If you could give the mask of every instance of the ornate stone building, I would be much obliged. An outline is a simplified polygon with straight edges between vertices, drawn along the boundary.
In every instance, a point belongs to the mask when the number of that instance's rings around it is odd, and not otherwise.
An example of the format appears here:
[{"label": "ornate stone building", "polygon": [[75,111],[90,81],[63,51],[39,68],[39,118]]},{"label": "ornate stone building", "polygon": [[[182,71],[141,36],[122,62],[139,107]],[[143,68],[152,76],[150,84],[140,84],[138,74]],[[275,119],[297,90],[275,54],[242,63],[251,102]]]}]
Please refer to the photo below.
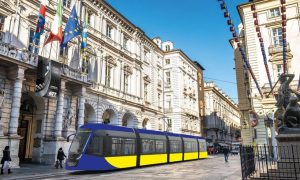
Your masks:
[{"label": "ornate stone building", "polygon": [[230,98],[230,97],[223,92],[212,82],[206,82],[204,87],[205,105],[205,126],[204,128],[207,136],[206,137],[211,146],[213,146],[213,143],[225,143],[230,144],[230,143],[239,141],[240,133],[240,114],[239,110],[237,106]]},{"label": "ornate stone building", "polygon": [[[275,96],[280,83],[277,83],[272,94],[265,68],[259,40],[257,36],[256,28],[254,24],[253,13],[251,9],[251,5],[255,4],[255,10],[257,14],[257,24],[260,29],[260,35],[263,39],[268,65],[273,86],[278,80],[279,75],[283,74],[283,49],[282,45],[283,41],[282,16],[282,11],[280,1],[274,0],[258,0],[246,3],[238,6],[238,10],[243,24],[239,25],[240,35],[243,45],[247,51],[246,54],[263,94],[261,98],[252,79],[244,69],[242,59],[237,45],[233,40],[231,41],[234,51],[236,67],[236,74],[238,87],[239,107],[242,113],[242,137],[244,145],[251,145],[255,144],[260,145],[271,143],[271,129],[267,127],[264,120],[267,115],[271,118],[276,119],[277,114],[275,104],[276,103]],[[287,72],[295,74],[295,78],[291,83],[292,90],[297,90],[298,80],[300,72],[299,45],[300,41],[299,28],[299,0],[286,0],[285,8],[286,26],[285,30],[287,43],[286,49],[287,67]],[[258,118],[258,122],[251,122],[249,116],[249,111],[256,112]],[[256,119],[251,117],[251,120]]]},{"label": "ornate stone building", "polygon": [[[40,3],[32,0],[22,2],[10,0],[0,2],[0,117],[0,149],[7,145],[12,146],[11,153],[14,166],[18,166],[20,161],[31,160],[35,162],[51,164],[55,162],[57,149],[62,146],[66,152],[70,144],[66,141],[66,137],[75,132],[78,127],[85,123],[104,123],[122,126],[144,128],[158,130],[171,130],[175,132],[183,132],[181,128],[181,122],[172,117],[172,121],[168,121],[164,114],[163,105],[169,103],[167,93],[167,86],[162,77],[168,67],[164,67],[166,59],[168,54],[151,39],[146,36],[144,32],[129,21],[106,2],[101,0],[92,1],[88,0],[82,1],[82,8],[80,8],[80,1],[70,0],[63,0],[63,27],[69,16],[72,7],[76,3],[77,10],[83,19],[83,14],[87,14],[88,20],[88,46],[84,59],[80,58],[78,42],[80,38],[75,38],[69,43],[67,49],[60,49],[58,42],[49,43],[45,46],[33,46],[33,40]],[[39,72],[48,72],[47,66],[43,67],[38,64],[40,59],[46,59],[51,61],[51,72],[55,72],[56,80],[55,85],[48,88],[56,88],[59,92],[52,92],[43,97],[39,96],[37,90],[45,88],[45,83],[36,84],[38,78],[44,75]],[[40,38],[43,43],[49,31],[55,14],[56,2],[51,0],[47,6],[45,32]],[[197,90],[191,97],[195,105],[193,109],[193,120],[199,120]],[[199,132],[200,123],[191,124],[190,129]],[[196,80],[196,69],[187,59],[189,67],[193,68],[193,80]],[[171,81],[173,88],[182,82],[176,81],[174,76]],[[180,109],[177,104],[169,104],[171,109]],[[175,52],[183,58],[188,58],[181,51]],[[170,92],[175,101],[178,92]],[[197,83],[193,81],[194,85],[189,86],[196,90]],[[168,76],[164,79],[169,82]],[[182,86],[179,91],[184,91]]]}]

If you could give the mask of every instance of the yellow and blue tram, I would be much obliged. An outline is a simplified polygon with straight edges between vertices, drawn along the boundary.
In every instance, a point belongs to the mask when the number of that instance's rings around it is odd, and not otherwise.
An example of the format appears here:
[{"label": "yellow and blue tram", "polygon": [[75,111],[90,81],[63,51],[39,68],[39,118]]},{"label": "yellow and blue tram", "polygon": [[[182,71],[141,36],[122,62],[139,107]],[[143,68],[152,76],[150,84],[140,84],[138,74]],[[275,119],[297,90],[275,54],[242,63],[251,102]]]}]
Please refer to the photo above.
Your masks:
[{"label": "yellow and blue tram", "polygon": [[102,124],[86,124],[80,127],[70,146],[69,153],[66,165],[66,170],[87,170],[91,171],[104,170],[113,170],[125,168],[130,168],[151,165],[177,162],[191,160],[206,158],[207,156],[206,144],[205,139],[201,137],[167,132],[163,132],[143,129],[139,129],[108,125]]}]

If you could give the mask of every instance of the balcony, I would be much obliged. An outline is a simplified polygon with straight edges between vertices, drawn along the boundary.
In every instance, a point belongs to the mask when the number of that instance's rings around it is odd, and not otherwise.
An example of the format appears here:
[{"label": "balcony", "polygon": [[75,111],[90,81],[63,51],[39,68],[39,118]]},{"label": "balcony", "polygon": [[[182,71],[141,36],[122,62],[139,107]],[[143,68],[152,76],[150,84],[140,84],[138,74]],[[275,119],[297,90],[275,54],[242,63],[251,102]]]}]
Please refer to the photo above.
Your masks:
[{"label": "balcony", "polygon": [[[282,53],[283,49],[283,46],[281,45],[271,45],[268,47],[269,55],[277,54],[278,53]],[[289,43],[287,43],[286,50],[288,52],[290,52],[291,51]]]},{"label": "balcony", "polygon": [[188,115],[196,117],[199,117],[199,113],[198,112],[188,108],[182,108],[183,112]]},{"label": "balcony", "polygon": [[26,49],[21,49],[8,43],[3,42],[4,32],[0,32],[0,55],[1,55],[10,59],[8,60],[11,60],[27,64],[32,66],[37,67],[38,61],[38,55],[30,52]]}]

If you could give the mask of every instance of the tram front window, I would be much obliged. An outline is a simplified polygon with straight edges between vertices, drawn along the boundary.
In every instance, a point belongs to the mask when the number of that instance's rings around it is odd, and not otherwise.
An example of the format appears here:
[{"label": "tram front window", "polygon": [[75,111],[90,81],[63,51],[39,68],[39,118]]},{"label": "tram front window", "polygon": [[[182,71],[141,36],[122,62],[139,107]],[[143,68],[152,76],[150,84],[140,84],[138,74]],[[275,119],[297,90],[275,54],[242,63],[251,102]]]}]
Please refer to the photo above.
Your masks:
[{"label": "tram front window", "polygon": [[71,146],[69,150],[69,155],[72,156],[76,156],[81,155],[84,149],[85,145],[86,144],[91,132],[91,130],[85,129],[80,129],[73,140]]}]

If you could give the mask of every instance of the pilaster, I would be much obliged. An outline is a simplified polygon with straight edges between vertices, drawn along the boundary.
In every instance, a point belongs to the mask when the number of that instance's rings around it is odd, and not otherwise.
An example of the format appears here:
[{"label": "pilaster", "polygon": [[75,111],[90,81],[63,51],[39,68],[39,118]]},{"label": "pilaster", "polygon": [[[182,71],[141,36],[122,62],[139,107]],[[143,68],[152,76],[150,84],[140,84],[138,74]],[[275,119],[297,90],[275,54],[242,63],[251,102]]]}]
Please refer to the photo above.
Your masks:
[{"label": "pilaster", "polygon": [[61,80],[61,84],[60,91],[58,97],[57,104],[56,117],[55,121],[54,136],[57,138],[62,137],[62,130],[63,116],[63,112],[64,98],[65,82],[66,81]]}]

